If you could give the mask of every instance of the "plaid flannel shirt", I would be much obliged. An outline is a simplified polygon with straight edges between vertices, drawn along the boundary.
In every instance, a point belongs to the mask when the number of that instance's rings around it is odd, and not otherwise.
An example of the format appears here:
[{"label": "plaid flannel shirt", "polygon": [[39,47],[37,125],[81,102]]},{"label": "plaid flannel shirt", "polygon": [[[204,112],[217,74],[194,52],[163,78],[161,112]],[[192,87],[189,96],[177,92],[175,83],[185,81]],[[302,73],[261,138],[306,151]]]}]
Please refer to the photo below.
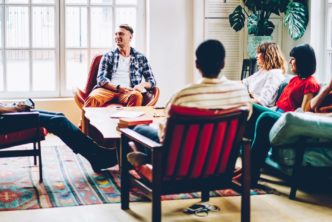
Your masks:
[{"label": "plaid flannel shirt", "polygon": [[[144,76],[145,81],[150,83],[153,88],[156,84],[156,82],[150,66],[145,56],[137,51],[133,48],[131,48],[130,57],[130,83],[131,87],[133,87],[141,82]],[[101,59],[97,76],[97,84],[95,88],[101,87],[107,83],[110,83],[112,80],[112,75],[117,71],[120,53],[118,48],[113,51],[110,51],[103,55],[102,59]]]}]

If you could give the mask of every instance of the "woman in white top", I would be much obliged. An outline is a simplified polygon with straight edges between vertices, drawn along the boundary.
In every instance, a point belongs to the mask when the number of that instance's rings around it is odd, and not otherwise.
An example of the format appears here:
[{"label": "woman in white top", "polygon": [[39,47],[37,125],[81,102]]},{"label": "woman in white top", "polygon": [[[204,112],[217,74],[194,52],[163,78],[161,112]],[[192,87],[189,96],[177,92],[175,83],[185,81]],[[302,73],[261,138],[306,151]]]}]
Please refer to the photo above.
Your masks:
[{"label": "woman in white top", "polygon": [[259,104],[263,106],[270,107],[274,106],[280,84],[284,81],[285,77],[285,73],[287,69],[287,64],[279,46],[275,43],[270,42],[261,43],[257,48],[256,58],[259,69],[260,70],[247,78],[242,80],[243,84],[246,86],[251,97],[253,98],[254,102]]}]

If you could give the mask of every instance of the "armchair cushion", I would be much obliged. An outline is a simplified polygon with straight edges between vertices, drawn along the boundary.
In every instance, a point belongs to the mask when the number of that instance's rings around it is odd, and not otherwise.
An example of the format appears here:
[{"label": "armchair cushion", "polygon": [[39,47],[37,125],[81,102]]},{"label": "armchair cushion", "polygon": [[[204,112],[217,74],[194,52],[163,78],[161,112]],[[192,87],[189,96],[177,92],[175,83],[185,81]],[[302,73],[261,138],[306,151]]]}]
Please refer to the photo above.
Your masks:
[{"label": "armchair cushion", "polygon": [[[47,135],[47,131],[45,128],[39,127],[39,112],[16,112],[14,113],[8,113],[0,115],[0,148],[4,148],[16,145],[27,143],[36,142],[44,139],[44,136]],[[40,138],[36,138],[37,126],[40,131]]]},{"label": "armchair cushion", "polygon": [[[294,165],[295,159],[295,151],[292,145],[304,137],[309,138],[308,142],[330,141],[332,137],[332,118],[309,113],[305,113],[289,112],[280,117],[280,119],[275,123],[270,132],[270,141],[273,148],[272,151],[272,158],[281,164],[288,166]],[[317,146],[310,147],[305,150],[303,164],[319,167],[332,166],[332,148],[322,147]]]},{"label": "armchair cushion", "polygon": [[[23,143],[26,141],[32,140],[30,139],[33,138],[36,133],[36,129],[30,128],[31,129],[27,129],[15,132],[8,133],[4,134],[0,134],[0,142],[1,146],[0,148],[3,147],[9,146],[12,144],[18,143]],[[47,135],[47,130],[44,128],[40,128],[40,131],[41,135]],[[42,139],[44,138],[39,138]]]}]

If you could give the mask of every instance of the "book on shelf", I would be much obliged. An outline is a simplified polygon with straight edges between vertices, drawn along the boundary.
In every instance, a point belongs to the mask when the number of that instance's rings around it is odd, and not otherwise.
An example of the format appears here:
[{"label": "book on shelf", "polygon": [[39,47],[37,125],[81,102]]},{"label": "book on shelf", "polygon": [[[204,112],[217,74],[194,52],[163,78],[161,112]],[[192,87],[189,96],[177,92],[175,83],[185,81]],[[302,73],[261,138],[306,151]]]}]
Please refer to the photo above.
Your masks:
[{"label": "book on shelf", "polygon": [[139,117],[137,118],[121,118],[119,119],[118,128],[125,128],[142,124],[149,124],[153,122],[153,120],[152,118],[144,117]]}]

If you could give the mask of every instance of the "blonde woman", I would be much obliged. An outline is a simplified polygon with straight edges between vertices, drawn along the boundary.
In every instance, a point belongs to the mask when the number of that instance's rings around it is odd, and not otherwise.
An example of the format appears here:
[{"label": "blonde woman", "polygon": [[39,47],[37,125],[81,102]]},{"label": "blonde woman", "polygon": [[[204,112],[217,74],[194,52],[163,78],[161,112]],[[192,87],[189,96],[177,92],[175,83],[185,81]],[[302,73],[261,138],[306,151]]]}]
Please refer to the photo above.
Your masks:
[{"label": "blonde woman", "polygon": [[247,78],[242,80],[254,102],[266,107],[271,107],[275,105],[277,94],[280,84],[284,81],[287,68],[287,63],[281,51],[279,46],[275,43],[270,42],[266,42],[261,44],[257,47],[256,58],[259,69],[260,70]]}]

